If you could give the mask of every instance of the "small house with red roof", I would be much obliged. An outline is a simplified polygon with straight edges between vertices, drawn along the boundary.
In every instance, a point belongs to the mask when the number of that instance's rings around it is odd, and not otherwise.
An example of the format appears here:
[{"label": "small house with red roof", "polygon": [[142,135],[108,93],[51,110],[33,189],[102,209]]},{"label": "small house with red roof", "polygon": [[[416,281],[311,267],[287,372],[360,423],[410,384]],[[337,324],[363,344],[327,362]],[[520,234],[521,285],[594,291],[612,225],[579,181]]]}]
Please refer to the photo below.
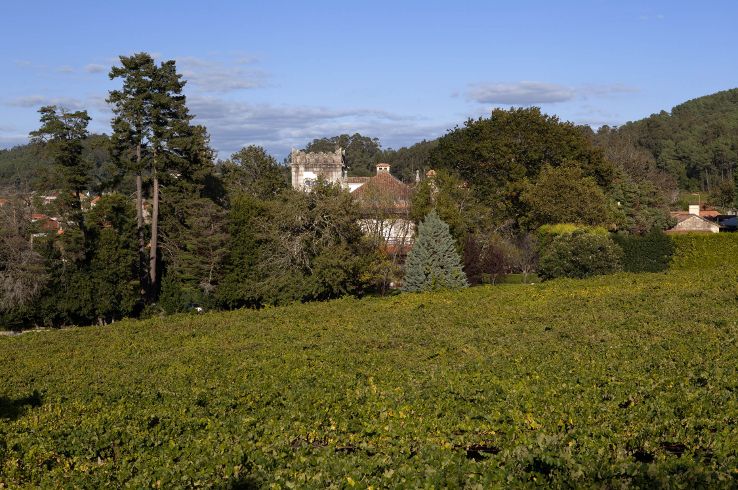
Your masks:
[{"label": "small house with red roof", "polygon": [[371,177],[348,177],[345,184],[360,207],[363,216],[360,222],[362,229],[370,236],[374,237],[385,245],[390,252],[404,254],[411,248],[413,242],[415,230],[414,224],[410,218],[412,188],[390,174],[390,165],[386,163],[377,163],[376,168],[376,174]]}]

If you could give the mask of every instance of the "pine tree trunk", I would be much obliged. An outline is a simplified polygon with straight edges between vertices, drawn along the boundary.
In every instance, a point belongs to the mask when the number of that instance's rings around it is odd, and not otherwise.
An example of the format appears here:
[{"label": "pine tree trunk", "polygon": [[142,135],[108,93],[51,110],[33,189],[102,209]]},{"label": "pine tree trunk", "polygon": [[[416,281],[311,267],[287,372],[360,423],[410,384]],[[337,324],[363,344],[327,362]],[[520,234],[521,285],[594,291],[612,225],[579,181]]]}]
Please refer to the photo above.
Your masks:
[{"label": "pine tree trunk", "polygon": [[153,171],[153,198],[151,224],[150,260],[150,278],[150,285],[153,291],[155,289],[157,278],[157,258],[158,236],[158,225],[159,203],[159,183],[155,168]]},{"label": "pine tree trunk", "polygon": [[137,231],[139,242],[139,267],[140,289],[142,295],[146,290],[146,282],[145,263],[146,249],[144,230],[143,207],[143,187],[141,171],[141,144],[139,143],[136,149],[137,168],[136,173],[136,201],[137,223]]}]

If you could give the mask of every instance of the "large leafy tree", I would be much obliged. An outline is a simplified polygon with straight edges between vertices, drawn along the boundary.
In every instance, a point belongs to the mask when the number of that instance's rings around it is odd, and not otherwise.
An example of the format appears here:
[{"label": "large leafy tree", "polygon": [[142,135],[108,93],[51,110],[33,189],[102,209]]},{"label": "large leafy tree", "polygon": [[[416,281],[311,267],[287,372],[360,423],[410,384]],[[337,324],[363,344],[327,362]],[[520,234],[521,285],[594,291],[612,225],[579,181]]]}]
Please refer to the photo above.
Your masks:
[{"label": "large leafy tree", "polygon": [[433,209],[419,225],[416,240],[412,249],[407,258],[404,284],[402,288],[405,291],[416,292],[443,289],[460,289],[468,286],[467,279],[461,265],[461,259],[456,249],[454,241],[449,231],[449,226],[439,218],[437,213]]},{"label": "large leafy tree", "polygon": [[572,223],[590,225],[608,225],[612,220],[608,199],[592,177],[584,176],[580,167],[572,166],[553,167],[546,165],[541,171],[535,184],[530,186],[522,195],[522,202],[528,207],[524,222],[533,229],[545,224],[566,223]]},{"label": "large leafy tree", "polygon": [[345,161],[351,175],[360,176],[369,176],[375,173],[375,166],[381,154],[381,147],[379,139],[369,137],[356,133],[352,135],[344,134],[328,138],[316,139],[306,146],[305,150],[309,152],[333,152],[339,147],[345,151]]},{"label": "large leafy tree", "polygon": [[356,204],[348,192],[321,180],[309,193],[286,189],[273,199],[263,201],[246,193],[235,197],[229,216],[231,241],[229,245],[224,278],[217,293],[222,305],[229,307],[254,306],[281,304],[297,301],[320,300],[351,294],[361,294],[373,279],[369,272],[374,259],[373,248],[363,234],[357,222],[360,217]]},{"label": "large leafy tree", "polygon": [[598,185],[606,187],[612,179],[612,165],[604,159],[600,150],[594,148],[586,131],[570,123],[561,122],[557,117],[542,114],[540,108],[516,108],[509,110],[495,109],[490,117],[467,121],[463,128],[457,128],[439,139],[438,145],[431,153],[431,164],[439,168],[447,168],[455,172],[471,186],[477,196],[487,205],[502,208],[495,214],[502,219],[513,218],[522,214],[520,195],[526,188],[525,181],[534,181],[545,164],[554,167],[565,165],[580,167],[583,176],[592,177]]},{"label": "large leafy tree", "polygon": [[286,167],[279,165],[274,157],[270,155],[260,146],[250,145],[232,154],[230,158],[219,165],[219,169],[229,194],[233,196],[240,194],[245,194],[263,199],[273,198],[282,190],[286,189],[289,185],[287,180]]}]

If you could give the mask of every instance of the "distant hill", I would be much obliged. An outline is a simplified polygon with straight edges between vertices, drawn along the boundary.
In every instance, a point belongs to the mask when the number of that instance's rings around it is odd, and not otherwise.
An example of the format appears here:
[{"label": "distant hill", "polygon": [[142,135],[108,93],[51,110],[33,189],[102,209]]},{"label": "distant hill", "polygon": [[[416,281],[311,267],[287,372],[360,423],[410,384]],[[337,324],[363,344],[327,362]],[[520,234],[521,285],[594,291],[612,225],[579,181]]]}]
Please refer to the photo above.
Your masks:
[{"label": "distant hill", "polygon": [[733,175],[738,162],[738,88],[694,99],[676,106],[669,112],[663,111],[640,120],[628,123],[614,131],[630,140],[639,148],[645,150],[652,155],[658,168],[668,172],[679,182],[679,188],[706,191],[712,193],[725,189],[733,189]]},{"label": "distant hill", "polygon": [[51,163],[50,159],[43,154],[37,145],[29,144],[24,144],[10,149],[0,150],[0,188],[7,188],[24,189],[37,183],[39,176],[45,173],[50,167]]},{"label": "distant hill", "polygon": [[[0,190],[25,192],[32,189],[39,190],[47,190],[55,188],[58,181],[54,175],[52,161],[38,144],[29,143],[0,151]],[[117,170],[111,161],[108,150],[109,138],[104,134],[91,134],[84,144],[83,157],[90,162],[90,180],[93,191],[97,191],[116,178]]]}]

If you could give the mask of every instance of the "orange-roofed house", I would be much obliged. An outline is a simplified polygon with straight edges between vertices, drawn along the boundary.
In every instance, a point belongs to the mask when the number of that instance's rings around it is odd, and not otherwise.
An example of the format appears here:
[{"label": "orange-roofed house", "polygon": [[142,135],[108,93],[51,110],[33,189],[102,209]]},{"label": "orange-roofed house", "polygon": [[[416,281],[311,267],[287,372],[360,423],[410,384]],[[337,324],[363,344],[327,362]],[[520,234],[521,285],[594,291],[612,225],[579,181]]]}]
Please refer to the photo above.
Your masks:
[{"label": "orange-roofed house", "polygon": [[390,165],[386,163],[378,163],[376,167],[376,175],[369,177],[352,178],[348,177],[346,183],[352,195],[360,207],[363,216],[360,222],[362,229],[371,237],[384,244],[390,253],[406,254],[412,245],[415,231],[414,223],[410,220],[410,212],[412,193],[412,188],[390,174]]}]

